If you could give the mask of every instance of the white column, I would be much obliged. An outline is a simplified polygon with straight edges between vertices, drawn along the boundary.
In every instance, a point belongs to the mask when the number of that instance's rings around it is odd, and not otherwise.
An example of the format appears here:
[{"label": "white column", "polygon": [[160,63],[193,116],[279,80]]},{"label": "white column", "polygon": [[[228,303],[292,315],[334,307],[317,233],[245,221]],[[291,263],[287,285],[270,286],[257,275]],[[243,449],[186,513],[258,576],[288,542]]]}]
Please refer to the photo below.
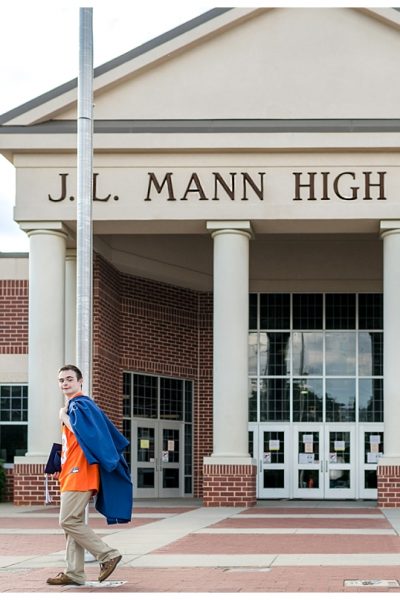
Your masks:
[{"label": "white column", "polygon": [[63,401],[57,382],[58,370],[64,363],[65,271],[65,257],[66,235],[61,226],[59,230],[39,229],[27,231],[30,239],[29,264],[29,353],[28,364],[29,394],[28,413],[29,417],[28,438],[28,450],[26,456],[16,462],[39,463],[45,461],[53,442],[60,441],[60,425],[58,414]]},{"label": "white column", "polygon": [[206,227],[211,230],[214,243],[214,321],[213,408],[213,455],[205,460],[205,464],[251,464],[251,459],[248,453],[248,321],[249,275],[249,241],[251,237],[250,222],[209,222]]},{"label": "white column", "polygon": [[384,263],[383,274],[384,311],[384,430],[385,434],[384,443],[384,457],[378,463],[385,465],[400,465],[400,387],[399,380],[400,358],[400,221],[382,221],[381,227],[383,242]]},{"label": "white column", "polygon": [[71,249],[67,249],[66,254],[65,287],[65,364],[76,364],[76,279],[77,273],[76,250]]}]

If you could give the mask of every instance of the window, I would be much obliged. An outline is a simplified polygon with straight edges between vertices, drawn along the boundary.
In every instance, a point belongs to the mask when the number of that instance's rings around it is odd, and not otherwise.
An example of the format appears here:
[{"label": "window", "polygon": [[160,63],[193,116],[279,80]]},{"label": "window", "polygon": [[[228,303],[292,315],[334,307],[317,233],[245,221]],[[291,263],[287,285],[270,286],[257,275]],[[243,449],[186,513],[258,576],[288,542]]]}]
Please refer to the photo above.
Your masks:
[{"label": "window", "polygon": [[318,379],[307,378],[303,379],[293,379],[293,422],[321,422],[323,419],[323,379]]},{"label": "window", "polygon": [[260,294],[260,329],[290,329],[290,294]]},{"label": "window", "polygon": [[147,418],[157,418],[158,389],[157,382],[157,378],[145,375],[136,375],[134,378],[133,407],[133,416]]},{"label": "window", "polygon": [[14,456],[20,456],[25,455],[27,448],[28,408],[28,386],[19,384],[0,384],[0,459],[11,464],[14,460]]},{"label": "window", "polygon": [[326,374],[329,375],[342,375],[340,376],[350,375],[354,376],[356,372],[356,337],[354,332],[334,332],[330,331],[325,334],[326,346]]},{"label": "window", "polygon": [[293,294],[293,329],[322,329],[323,317],[323,294]]},{"label": "window", "polygon": [[384,422],[383,375],[383,294],[308,293],[282,294],[252,293],[248,351],[249,361],[249,391],[248,398],[249,422],[285,421],[299,422]]},{"label": "window", "polygon": [[359,294],[359,329],[383,329],[383,294]]},{"label": "window", "polygon": [[326,329],[355,329],[356,317],[356,294],[326,294]]},{"label": "window", "polygon": [[183,419],[184,402],[183,387],[183,381],[181,380],[166,378],[160,378],[160,419],[182,421]]}]

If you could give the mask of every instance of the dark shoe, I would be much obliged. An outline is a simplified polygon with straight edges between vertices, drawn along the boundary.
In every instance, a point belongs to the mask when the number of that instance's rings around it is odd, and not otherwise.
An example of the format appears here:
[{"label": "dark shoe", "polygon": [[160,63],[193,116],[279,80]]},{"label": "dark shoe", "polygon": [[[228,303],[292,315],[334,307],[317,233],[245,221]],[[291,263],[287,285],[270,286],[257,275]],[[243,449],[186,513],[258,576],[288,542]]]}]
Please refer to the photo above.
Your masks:
[{"label": "dark shoe", "polygon": [[122,557],[121,555],[102,563],[100,563],[100,574],[97,581],[101,582],[108,578],[113,572],[120,561]]},{"label": "dark shoe", "polygon": [[64,573],[60,572],[56,577],[47,579],[46,583],[50,585],[83,585],[73,580]]}]

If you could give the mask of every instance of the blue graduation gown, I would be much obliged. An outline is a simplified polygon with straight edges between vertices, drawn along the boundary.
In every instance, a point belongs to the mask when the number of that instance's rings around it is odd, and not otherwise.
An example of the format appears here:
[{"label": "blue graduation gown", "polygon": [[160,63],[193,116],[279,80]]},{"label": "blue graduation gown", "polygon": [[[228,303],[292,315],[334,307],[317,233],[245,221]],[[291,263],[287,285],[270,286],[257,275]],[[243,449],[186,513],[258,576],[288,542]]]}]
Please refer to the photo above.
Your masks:
[{"label": "blue graduation gown", "polygon": [[96,497],[95,506],[98,511],[106,517],[108,524],[131,522],[133,488],[129,469],[122,452],[129,445],[129,441],[124,437],[106,415],[90,397],[81,395],[74,398],[69,403],[68,412],[72,429],[82,449],[89,464],[99,463],[100,481],[100,488]]}]

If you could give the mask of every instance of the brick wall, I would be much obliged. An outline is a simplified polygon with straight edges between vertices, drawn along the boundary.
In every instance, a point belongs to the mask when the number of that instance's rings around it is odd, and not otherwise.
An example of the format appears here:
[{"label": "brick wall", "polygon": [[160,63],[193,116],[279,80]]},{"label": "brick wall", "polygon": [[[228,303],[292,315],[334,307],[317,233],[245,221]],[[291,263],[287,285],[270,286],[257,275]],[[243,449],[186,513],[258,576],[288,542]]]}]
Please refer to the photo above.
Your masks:
[{"label": "brick wall", "polygon": [[117,427],[122,427],[122,373],[120,356],[124,351],[121,335],[121,274],[97,254],[94,263],[93,299],[93,353],[92,394],[97,403],[107,414]]},{"label": "brick wall", "polygon": [[[43,471],[44,469],[44,464],[14,464],[14,505],[43,505],[45,502],[45,479]],[[55,502],[57,504],[59,500],[59,485],[57,481],[49,477],[49,491]]]},{"label": "brick wall", "polygon": [[383,465],[378,465],[377,470],[378,492],[378,499],[377,503],[380,508],[400,508],[400,465],[391,466]]},{"label": "brick wall", "polygon": [[202,293],[120,273],[100,256],[96,256],[94,270],[93,397],[119,427],[122,417],[122,373],[128,371],[190,379],[194,384],[193,428],[194,432],[194,496],[201,496],[203,457],[212,453],[212,293]]},{"label": "brick wall", "polygon": [[[189,379],[193,381],[193,426],[194,496],[202,496],[203,457],[212,453],[212,348],[213,342],[212,317],[212,293],[203,293],[136,277],[121,273],[100,256],[96,254],[94,263],[93,308],[93,363],[92,386],[94,398],[119,428],[122,423],[122,380],[124,371],[130,371]],[[11,353],[28,353],[28,281],[0,281],[0,309],[1,323],[0,352]],[[43,465],[17,465],[13,478],[15,503],[44,504],[44,486]],[[57,482],[50,480],[51,496],[56,496]]]},{"label": "brick wall", "polygon": [[203,499],[205,507],[220,507],[225,506],[248,507],[256,505],[256,467],[249,465],[204,465]]},{"label": "brick wall", "polygon": [[0,354],[28,354],[28,281],[22,280],[0,280]]},{"label": "brick wall", "polygon": [[213,447],[213,298],[211,293],[200,293],[198,299],[198,383],[195,395],[195,405],[194,420],[195,428],[194,449],[195,497],[203,497],[203,457],[212,455]]}]

